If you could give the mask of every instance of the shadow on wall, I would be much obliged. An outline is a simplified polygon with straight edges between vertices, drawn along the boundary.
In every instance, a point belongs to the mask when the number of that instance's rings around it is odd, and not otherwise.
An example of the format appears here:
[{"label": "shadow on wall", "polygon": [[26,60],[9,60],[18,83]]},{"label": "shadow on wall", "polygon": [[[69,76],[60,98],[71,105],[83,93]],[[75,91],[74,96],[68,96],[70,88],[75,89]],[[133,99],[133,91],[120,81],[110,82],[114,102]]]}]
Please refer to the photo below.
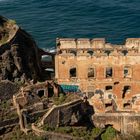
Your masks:
[{"label": "shadow on wall", "polygon": [[80,111],[81,117],[79,119],[78,124],[81,125],[89,127],[93,127],[94,125],[92,120],[92,116],[95,112],[94,111],[93,105],[92,107],[87,100],[87,98],[83,100],[85,101],[81,103]]}]

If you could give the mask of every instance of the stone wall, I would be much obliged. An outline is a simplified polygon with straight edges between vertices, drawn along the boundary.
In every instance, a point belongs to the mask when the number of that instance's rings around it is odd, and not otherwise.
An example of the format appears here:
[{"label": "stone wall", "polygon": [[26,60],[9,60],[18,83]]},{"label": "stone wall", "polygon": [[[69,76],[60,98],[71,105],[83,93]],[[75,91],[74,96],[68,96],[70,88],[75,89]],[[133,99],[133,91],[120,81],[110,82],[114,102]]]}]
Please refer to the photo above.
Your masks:
[{"label": "stone wall", "polygon": [[112,125],[115,129],[119,131],[123,134],[135,133],[136,134],[140,132],[140,114],[136,113],[124,113],[118,112],[120,113],[102,113],[94,114],[93,117],[93,122],[96,127],[101,127],[101,128],[106,126],[108,125]]},{"label": "stone wall", "polygon": [[3,127],[8,127],[16,125],[18,125],[19,121],[19,118],[15,118],[6,120],[0,122],[0,129],[5,128]]},{"label": "stone wall", "polygon": [[80,99],[78,100],[73,101],[69,103],[67,103],[62,105],[54,106],[44,115],[39,123],[41,125],[47,124],[47,125],[51,127],[55,127],[61,125],[66,125],[70,123],[72,115],[77,113],[79,111],[81,104],[82,100]]},{"label": "stone wall", "polygon": [[[101,95],[103,100],[114,99],[115,97],[115,102],[117,106],[117,110],[121,111],[125,111],[132,110],[138,112],[140,111],[140,105],[138,104],[139,100],[140,88],[140,53],[139,49],[140,45],[140,38],[131,38],[127,39],[125,45],[117,45],[106,43],[104,39],[94,38],[96,39],[57,39],[57,53],[55,57],[55,77],[58,81],[59,84],[72,85],[78,85],[81,91],[84,92],[91,97],[97,92]],[[106,105],[108,107],[109,102]],[[105,94],[100,94],[101,92]],[[133,103],[134,97],[135,99]],[[105,105],[105,102],[103,104]]]},{"label": "stone wall", "polygon": [[0,82],[0,100],[6,100],[11,99],[14,94],[18,92],[19,88],[17,84],[16,86],[16,84],[12,82],[7,80],[4,80]]}]

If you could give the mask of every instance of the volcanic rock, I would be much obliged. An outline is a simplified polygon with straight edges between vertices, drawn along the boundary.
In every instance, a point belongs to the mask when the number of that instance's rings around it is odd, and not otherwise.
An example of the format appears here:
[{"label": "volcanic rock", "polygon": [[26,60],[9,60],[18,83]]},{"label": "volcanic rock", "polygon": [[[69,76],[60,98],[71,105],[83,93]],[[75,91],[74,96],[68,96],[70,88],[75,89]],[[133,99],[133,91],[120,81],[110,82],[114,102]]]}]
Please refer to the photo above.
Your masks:
[{"label": "volcanic rock", "polygon": [[0,17],[0,80],[9,80],[15,82],[28,80],[32,80],[37,81],[41,76],[41,71],[42,73],[41,66],[41,57],[39,53],[39,50],[35,42],[30,35],[18,26],[14,20],[9,20],[1,16]]}]

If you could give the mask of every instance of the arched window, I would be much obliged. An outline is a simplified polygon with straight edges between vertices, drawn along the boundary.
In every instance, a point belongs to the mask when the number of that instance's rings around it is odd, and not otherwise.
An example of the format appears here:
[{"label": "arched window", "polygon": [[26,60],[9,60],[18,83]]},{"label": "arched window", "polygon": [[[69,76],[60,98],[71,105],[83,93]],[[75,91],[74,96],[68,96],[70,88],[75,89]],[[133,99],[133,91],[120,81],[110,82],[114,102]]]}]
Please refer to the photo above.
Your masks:
[{"label": "arched window", "polygon": [[74,68],[71,68],[69,72],[70,76],[70,78],[75,77],[77,77],[76,67],[72,67]]}]

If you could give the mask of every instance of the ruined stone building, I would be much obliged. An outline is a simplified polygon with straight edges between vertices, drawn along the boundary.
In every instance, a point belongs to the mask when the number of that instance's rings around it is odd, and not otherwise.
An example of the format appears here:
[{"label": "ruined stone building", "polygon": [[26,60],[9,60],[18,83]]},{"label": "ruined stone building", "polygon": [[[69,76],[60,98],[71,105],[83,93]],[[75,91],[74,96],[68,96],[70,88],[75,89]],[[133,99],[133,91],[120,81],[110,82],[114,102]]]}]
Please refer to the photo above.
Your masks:
[{"label": "ruined stone building", "polygon": [[86,39],[61,38],[57,40],[57,53],[55,57],[55,77],[58,81],[59,84],[74,85],[78,85],[80,90],[85,93],[91,98],[92,96],[93,103],[95,105],[95,111],[100,112],[104,112],[112,110],[123,111],[140,111],[140,38],[130,38],[126,39],[125,45],[115,45],[108,43],[106,43],[104,38]]}]

